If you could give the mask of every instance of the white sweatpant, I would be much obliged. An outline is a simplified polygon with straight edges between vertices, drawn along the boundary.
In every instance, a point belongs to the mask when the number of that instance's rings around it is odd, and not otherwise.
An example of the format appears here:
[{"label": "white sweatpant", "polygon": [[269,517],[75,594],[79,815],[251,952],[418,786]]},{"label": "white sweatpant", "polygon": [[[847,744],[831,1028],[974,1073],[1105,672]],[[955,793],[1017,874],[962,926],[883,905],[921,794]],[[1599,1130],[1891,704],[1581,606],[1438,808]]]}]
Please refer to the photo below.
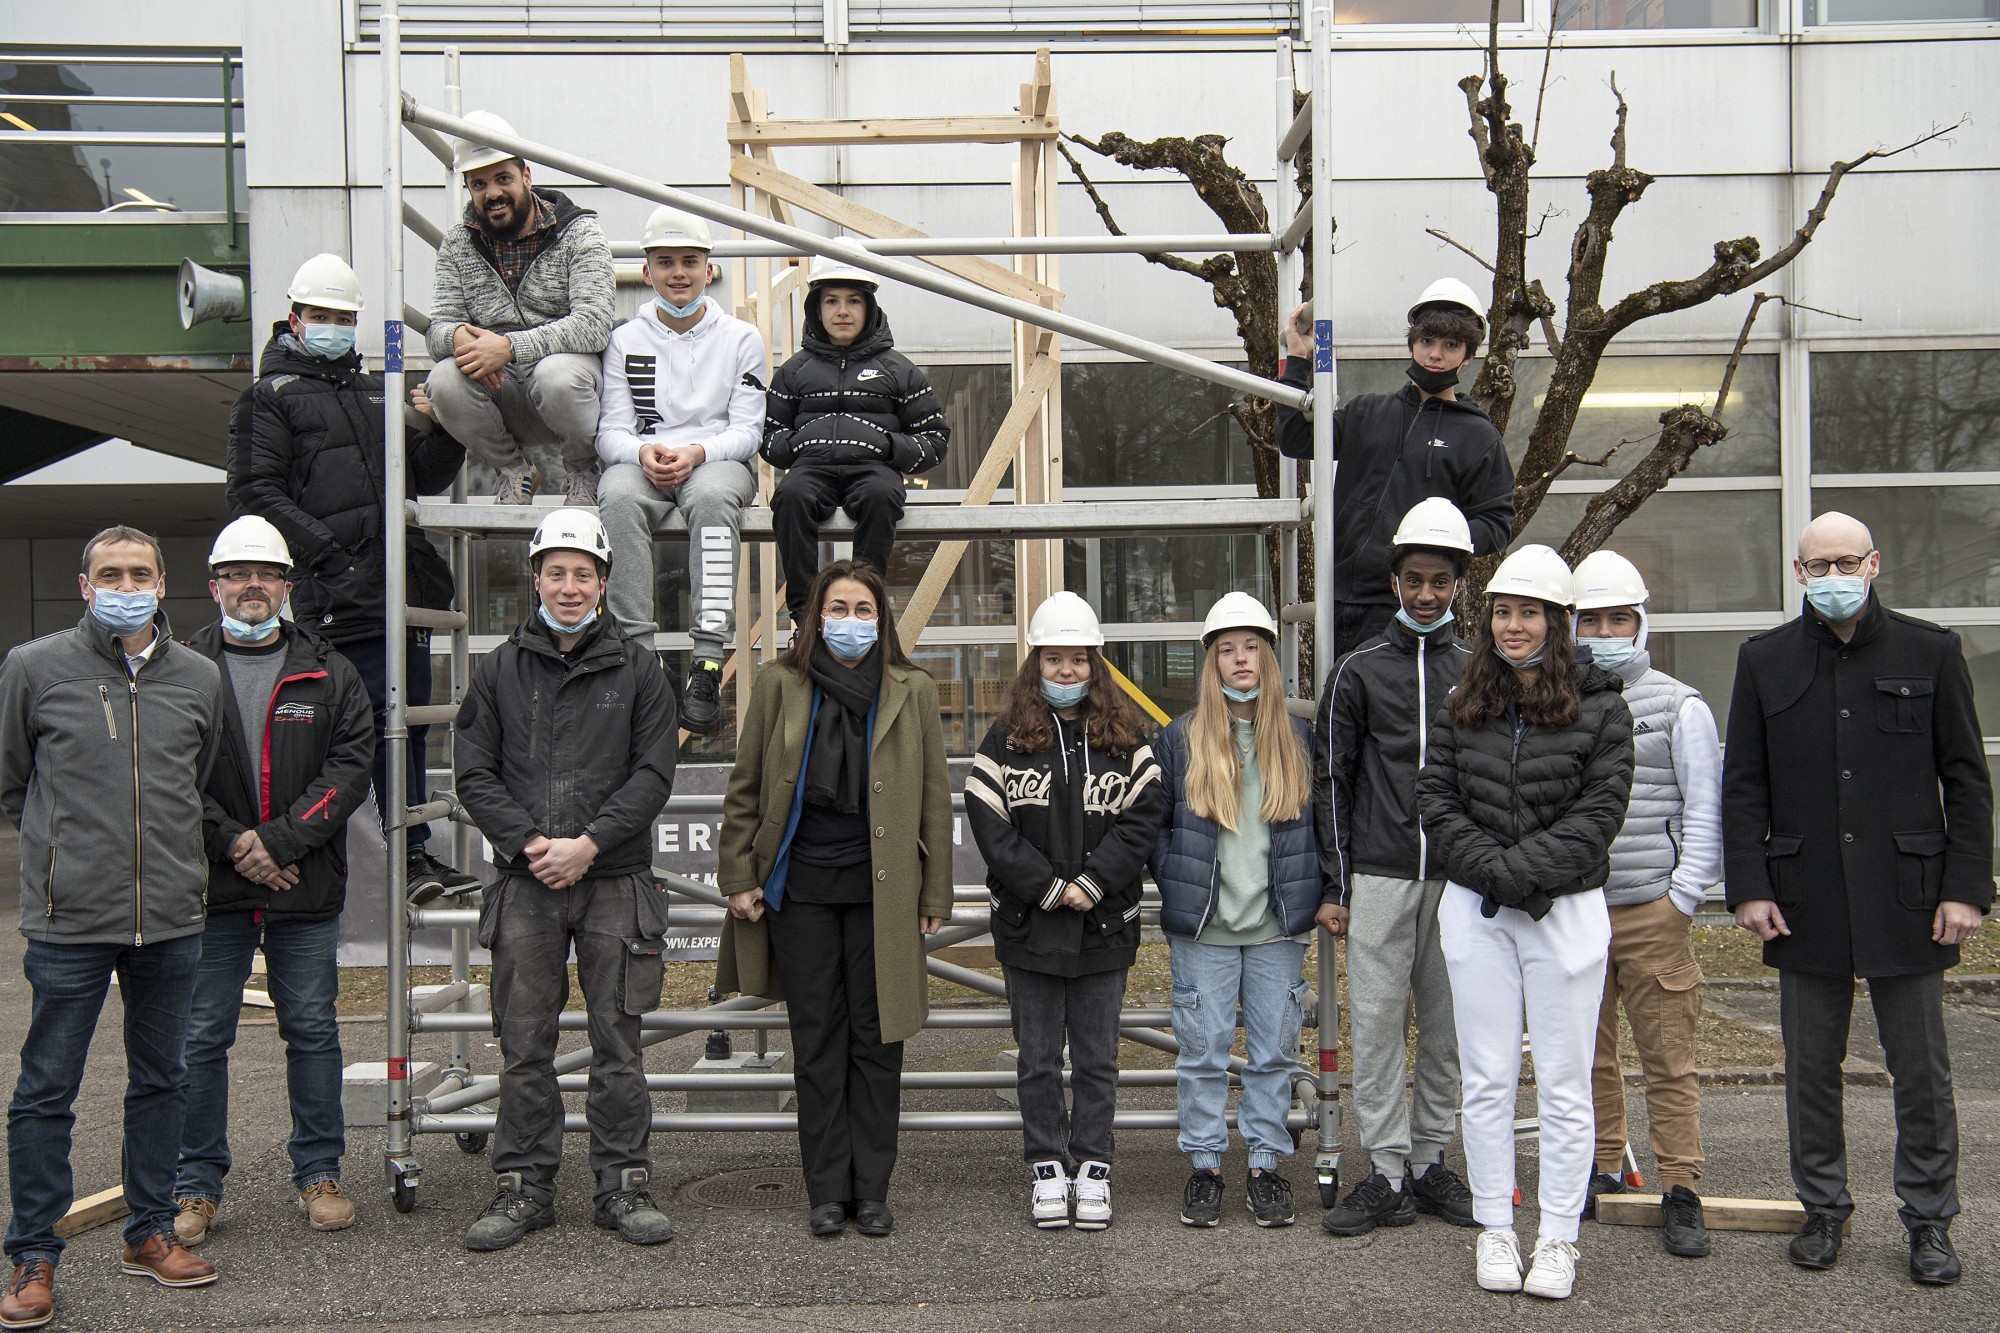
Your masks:
[{"label": "white sweatpant", "polygon": [[1439,908],[1441,942],[1451,982],[1463,1088],[1463,1139],[1476,1220],[1487,1228],[1512,1228],[1516,1170],[1514,1124],[1521,1063],[1524,1008],[1534,1061],[1541,1146],[1539,1183],[1540,1237],[1575,1243],[1594,1154],[1594,1115],[1591,1078],[1597,1025],[1610,938],[1608,910],[1602,890],[1560,896],[1542,921],[1507,907],[1491,919],[1481,916],[1482,897],[1460,885],[1448,884]]}]

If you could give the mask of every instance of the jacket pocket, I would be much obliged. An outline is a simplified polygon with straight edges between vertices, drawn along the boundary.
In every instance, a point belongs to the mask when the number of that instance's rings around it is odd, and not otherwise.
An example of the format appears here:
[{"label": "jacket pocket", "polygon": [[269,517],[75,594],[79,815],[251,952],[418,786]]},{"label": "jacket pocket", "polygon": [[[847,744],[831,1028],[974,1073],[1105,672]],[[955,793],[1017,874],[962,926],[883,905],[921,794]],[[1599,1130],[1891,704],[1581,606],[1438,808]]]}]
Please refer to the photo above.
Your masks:
[{"label": "jacket pocket", "polygon": [[1891,733],[1918,733],[1929,729],[1932,717],[1934,683],[1929,677],[1876,677],[1875,681],[1878,730]]},{"label": "jacket pocket", "polygon": [[633,939],[625,941],[624,965],[620,996],[621,1011],[629,1016],[643,1015],[659,1008],[663,987],[664,964],[663,943],[661,939]]},{"label": "jacket pocket", "polygon": [[1774,899],[1782,908],[1791,909],[1802,903],[1802,881],[1803,870],[1799,853],[1804,842],[1801,835],[1774,833],[1768,835],[1766,842],[1767,871]]},{"label": "jacket pocket", "polygon": [[1897,894],[1900,905],[1910,910],[1929,910],[1935,908],[1939,900],[1947,837],[1944,829],[1892,833],[1897,850]]}]

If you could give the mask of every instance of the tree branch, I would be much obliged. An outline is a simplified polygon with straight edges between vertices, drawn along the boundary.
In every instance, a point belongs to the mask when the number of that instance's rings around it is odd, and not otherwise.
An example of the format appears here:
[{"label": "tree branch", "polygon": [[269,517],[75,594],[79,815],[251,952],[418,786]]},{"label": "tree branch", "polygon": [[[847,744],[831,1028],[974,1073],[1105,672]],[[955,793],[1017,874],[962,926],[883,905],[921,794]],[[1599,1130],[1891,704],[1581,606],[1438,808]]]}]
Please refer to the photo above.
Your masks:
[{"label": "tree branch", "polygon": [[[1128,235],[1117,222],[1108,205],[1069,146],[1058,137],[1057,143],[1058,151],[1068,162],[1109,233],[1115,236]],[[1181,256],[1158,252],[1145,252],[1143,257],[1164,267],[1194,276],[1201,276],[1201,266]],[[1078,136],[1068,135],[1096,151],[1103,152]]]},{"label": "tree branch", "polygon": [[1537,95],[1535,115],[1529,145],[1531,151],[1537,148],[1545,98],[1549,85],[1549,78],[1557,26],[1556,20],[1559,7],[1559,0],[1550,0],[1549,9],[1548,37],[1545,46],[1544,63]]},{"label": "tree branch", "polygon": [[1490,273],[1496,271],[1493,263],[1439,229],[1427,227],[1425,233],[1458,250],[1472,259]]}]

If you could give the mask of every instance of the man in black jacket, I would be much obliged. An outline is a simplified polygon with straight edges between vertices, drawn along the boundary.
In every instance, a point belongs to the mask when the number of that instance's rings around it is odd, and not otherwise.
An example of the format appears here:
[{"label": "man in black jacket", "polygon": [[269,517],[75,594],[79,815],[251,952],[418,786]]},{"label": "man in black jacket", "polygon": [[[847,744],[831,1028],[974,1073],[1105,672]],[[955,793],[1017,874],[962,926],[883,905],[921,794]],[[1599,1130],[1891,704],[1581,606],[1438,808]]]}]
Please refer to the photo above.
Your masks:
[{"label": "man in black jacket", "polygon": [[1992,797],[1971,682],[1956,633],[1885,608],[1870,588],[1882,564],[1866,527],[1845,514],[1827,513],[1806,526],[1793,570],[1806,589],[1807,608],[1798,618],[1746,641],[1739,653],[1724,765],[1723,826],[1727,899],[1739,924],[1763,938],[1765,964],[1779,970],[1792,1176],[1807,1219],[1789,1249],[1793,1263],[1816,1270],[1833,1266],[1853,1203],[1846,1184],[1841,1065],[1846,1053],[1856,976],[1866,978],[1892,1083],[1898,1132],[1894,1178],[1909,1239],[1911,1278],[1927,1286],[1957,1282],[1962,1268],[1947,1235],[1956,1212],[1957,1126],[1942,1008],[1943,972],[1959,962],[1961,943],[1977,932],[1994,899]]},{"label": "man in black jacket", "polygon": [[593,1054],[587,1111],[596,1184],[596,1224],[637,1245],[670,1241],[674,1229],[648,1193],[650,1112],[640,1045],[640,1018],[660,1004],[667,909],[664,890],[652,879],[651,830],[670,792],[678,741],[673,697],[651,646],[626,639],[602,606],[611,550],[595,513],[563,508],[546,517],[529,544],[537,609],[507,641],[480,660],[457,718],[455,756],[458,795],[490,843],[500,878],[483,896],[478,941],[493,952],[492,1008],[503,1061],[498,1122],[490,1153],[499,1186],[495,1199],[464,1235],[469,1250],[499,1250],[554,1222],[554,1184],[561,1157],[564,1111],[553,1064],[560,1016],[569,992],[566,960],[573,943]]},{"label": "man in black jacket", "polygon": [[[292,607],[294,619],[338,647],[359,673],[375,709],[374,788],[385,826],[394,816],[384,808],[387,750],[380,742],[386,711],[385,532],[383,382],[366,371],[353,343],[362,300],[353,270],[335,255],[321,254],[301,265],[287,294],[294,303],[286,321],[275,326],[261,358],[258,379],[239,397],[231,414],[227,492],[232,517],[251,513],[274,523],[297,558]],[[464,460],[464,448],[440,430],[425,430],[408,438],[406,498],[447,490]],[[418,529],[406,530],[408,604],[429,609],[448,609],[453,599],[452,572]],[[408,886],[414,903],[478,887],[476,879],[438,861],[427,853],[428,825],[408,829]],[[408,632],[403,691],[407,706],[425,705],[431,697],[430,630]],[[426,799],[426,726],[409,727],[407,792],[413,804]],[[419,395],[416,409],[428,416],[428,403]]]},{"label": "man in black jacket", "polygon": [[290,586],[290,554],[274,525],[247,515],[225,527],[210,553],[211,591],[222,617],[187,642],[219,665],[225,690],[225,743],[204,789],[204,836],[209,858],[208,917],[191,1008],[186,1054],[188,1107],[175,1183],[176,1232],[190,1248],[202,1244],[215,1221],[231,1156],[227,1139],[229,1059],[253,954],[261,949],[287,1057],[287,1084],[293,1127],[288,1147],[300,1208],[317,1231],[351,1227],[355,1210],[338,1183],[345,1134],[341,1098],[342,1056],[335,1014],[339,920],[345,897],[344,831],[366,791],[374,748],[370,704],[358,673],[328,642],[278,617]]},{"label": "man in black jacket", "polygon": [[904,476],[927,472],[942,463],[951,432],[924,372],[894,349],[893,335],[876,299],[877,280],[864,272],[822,260],[815,263],[809,286],[801,350],[778,369],[768,393],[762,456],[775,467],[789,469],[772,494],[773,533],[783,567],[788,605],[795,625],[804,624],[807,592],[819,568],[819,527],[837,506],[854,518],[853,555],[887,576],[896,526],[904,511]]},{"label": "man in black jacket", "polygon": [[[1407,383],[1396,394],[1365,394],[1353,398],[1333,414],[1334,454],[1340,465],[1335,488],[1335,653],[1341,655],[1382,631],[1397,609],[1386,557],[1399,517],[1428,496],[1447,499],[1463,513],[1472,533],[1475,556],[1503,552],[1512,539],[1514,476],[1500,435],[1479,407],[1456,396],[1459,372],[1477,352],[1486,330],[1473,293],[1463,283],[1443,278],[1426,289],[1409,312]],[[1296,388],[1311,387],[1313,341],[1300,327],[1301,306],[1284,324],[1287,355],[1280,381]],[[1295,409],[1280,405],[1276,413],[1279,450],[1289,458],[1312,459],[1312,423]]]}]

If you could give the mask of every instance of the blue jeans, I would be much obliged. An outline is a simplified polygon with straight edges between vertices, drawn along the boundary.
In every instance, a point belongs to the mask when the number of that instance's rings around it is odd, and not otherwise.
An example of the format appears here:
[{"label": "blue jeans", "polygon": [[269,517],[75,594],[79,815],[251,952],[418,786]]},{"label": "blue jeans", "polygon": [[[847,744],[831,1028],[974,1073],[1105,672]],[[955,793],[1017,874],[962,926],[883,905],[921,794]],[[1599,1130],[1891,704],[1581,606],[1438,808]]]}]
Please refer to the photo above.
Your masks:
[{"label": "blue jeans", "polygon": [[314,923],[260,921],[261,912],[233,911],[210,915],[205,931],[186,1044],[187,1112],[173,1192],[176,1199],[200,1198],[221,1202],[223,1179],[232,1165],[228,1141],[228,1054],[236,1038],[244,985],[260,943],[266,959],[268,985],[287,1059],[287,1087],[293,1126],[288,1145],[294,1185],[301,1190],[318,1181],[339,1178],[345,1131],[341,1095],[343,1063],[336,1018],[338,918]]},{"label": "blue jeans", "polygon": [[1247,947],[1205,945],[1195,940],[1170,936],[1173,1029],[1181,1050],[1176,1060],[1180,1149],[1189,1155],[1196,1170],[1217,1168],[1228,1141],[1225,1113],[1229,1088],[1228,1068],[1240,1000],[1247,1055],[1238,1110],[1238,1128],[1249,1150],[1249,1167],[1274,1170],[1280,1158],[1292,1155],[1293,1143],[1285,1119],[1291,1105],[1307,985],[1301,978],[1305,943],[1283,938]]},{"label": "blue jeans", "polygon": [[125,1096],[122,1183],[130,1213],[123,1232],[131,1246],[172,1228],[175,1211],[171,1191],[175,1153],[182,1131],[185,1106],[183,1051],[193,987],[201,950],[199,933],[151,945],[27,943],[22,970],[33,992],[30,1028],[21,1051],[19,1075],[7,1115],[11,1213],[3,1247],[11,1264],[36,1256],[54,1263],[66,1245],[53,1228],[74,1201],[70,1159],[73,1106],[112,973],[118,974],[128,1078]]}]

